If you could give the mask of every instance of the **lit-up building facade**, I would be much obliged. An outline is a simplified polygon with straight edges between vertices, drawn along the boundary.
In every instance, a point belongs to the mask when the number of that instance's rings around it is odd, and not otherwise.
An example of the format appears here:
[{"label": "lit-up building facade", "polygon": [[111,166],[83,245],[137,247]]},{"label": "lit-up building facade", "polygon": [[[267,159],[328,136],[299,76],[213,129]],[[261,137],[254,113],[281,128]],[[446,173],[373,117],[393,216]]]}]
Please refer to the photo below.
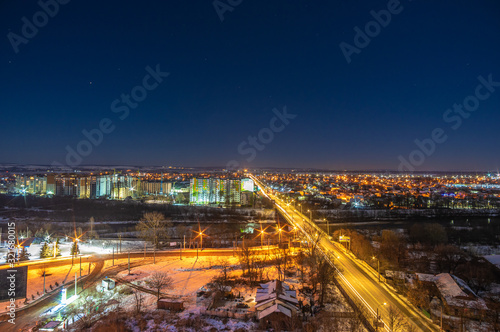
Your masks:
[{"label": "lit-up building facade", "polygon": [[16,177],[16,185],[15,187],[17,192],[21,194],[37,194],[39,195],[46,194],[47,190],[47,177],[43,176],[32,176],[20,175]]},{"label": "lit-up building facade", "polygon": [[190,180],[190,203],[200,205],[218,204],[229,205],[241,205],[241,180],[237,179],[202,178],[194,178]]}]

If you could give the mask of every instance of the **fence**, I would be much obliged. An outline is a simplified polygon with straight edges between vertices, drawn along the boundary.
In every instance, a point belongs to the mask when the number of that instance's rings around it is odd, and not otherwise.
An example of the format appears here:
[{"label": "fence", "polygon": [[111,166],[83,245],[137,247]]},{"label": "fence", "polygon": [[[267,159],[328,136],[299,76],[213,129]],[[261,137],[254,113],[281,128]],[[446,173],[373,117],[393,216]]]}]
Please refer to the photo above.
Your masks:
[{"label": "fence", "polygon": [[209,310],[201,308],[203,309],[200,310],[200,314],[212,316],[215,316],[223,318],[233,318],[242,320],[246,320],[251,319],[256,317],[256,314],[254,312],[250,312],[243,310],[218,309]]}]

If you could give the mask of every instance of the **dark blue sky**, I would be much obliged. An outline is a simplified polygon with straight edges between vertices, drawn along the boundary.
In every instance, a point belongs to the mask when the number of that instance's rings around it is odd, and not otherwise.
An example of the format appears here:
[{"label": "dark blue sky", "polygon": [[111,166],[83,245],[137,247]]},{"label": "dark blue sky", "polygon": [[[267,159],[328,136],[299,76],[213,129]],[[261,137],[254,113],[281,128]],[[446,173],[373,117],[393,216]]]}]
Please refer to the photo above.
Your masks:
[{"label": "dark blue sky", "polygon": [[[225,14],[222,23],[211,1],[72,1],[59,7],[59,12],[15,53],[8,36],[9,32],[22,36],[23,16],[33,23],[33,15],[42,9],[35,1],[0,1],[0,25],[3,36],[0,57],[0,107],[1,113],[0,162],[50,164],[55,161],[65,164],[67,146],[74,148],[85,138],[81,131],[97,128],[101,119],[110,118],[115,127],[89,155],[82,158],[81,164],[219,166],[233,159],[252,166],[313,167],[335,169],[397,169],[400,155],[407,159],[417,147],[413,140],[430,138],[434,128],[442,128],[448,138],[415,169],[422,170],[495,170],[500,167],[500,86],[455,130],[442,118],[446,110],[475,92],[479,75],[500,83],[500,3],[495,0],[461,1],[401,0],[402,12],[392,15],[392,21],[347,63],[339,46],[342,41],[353,45],[356,25],[362,29],[373,19],[369,11],[386,9],[388,1],[244,1]],[[143,82],[147,66],[157,66],[170,74],[123,120],[109,108],[113,101]],[[284,106],[296,117],[249,163],[245,161],[249,154],[239,155],[238,145],[268,126],[275,108],[282,110]]]}]

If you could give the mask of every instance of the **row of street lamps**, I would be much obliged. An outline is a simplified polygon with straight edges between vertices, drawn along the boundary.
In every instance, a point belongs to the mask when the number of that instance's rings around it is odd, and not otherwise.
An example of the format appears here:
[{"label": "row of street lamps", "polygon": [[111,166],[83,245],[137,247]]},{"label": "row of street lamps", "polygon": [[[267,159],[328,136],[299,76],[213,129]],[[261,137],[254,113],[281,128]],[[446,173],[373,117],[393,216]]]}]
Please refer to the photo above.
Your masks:
[{"label": "row of street lamps", "polygon": [[[383,321],[381,325],[380,319],[379,308],[382,306],[388,305],[385,301],[384,303],[380,303],[376,308],[376,317],[375,328],[377,332],[379,327],[384,327]],[[378,258],[374,256],[373,255],[372,259],[376,259],[377,261],[378,282],[380,283],[380,262]],[[292,200],[292,211],[294,211],[294,209],[298,216],[298,210],[294,204],[295,200]],[[327,234],[330,235],[329,222],[326,218],[322,220],[327,222]],[[306,211],[310,213],[310,220],[312,223],[312,211],[309,209]],[[301,208],[300,212],[303,217],[303,209],[302,204],[298,204]],[[290,203],[287,203],[287,206],[290,206]],[[350,244],[350,240],[349,238],[349,242]]]}]

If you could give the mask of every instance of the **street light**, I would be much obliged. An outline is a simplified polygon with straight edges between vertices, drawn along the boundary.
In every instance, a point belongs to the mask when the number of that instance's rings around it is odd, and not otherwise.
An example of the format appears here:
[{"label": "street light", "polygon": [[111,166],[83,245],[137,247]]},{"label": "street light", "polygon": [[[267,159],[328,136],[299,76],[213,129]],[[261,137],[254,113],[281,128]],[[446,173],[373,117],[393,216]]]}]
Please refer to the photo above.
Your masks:
[{"label": "street light", "polygon": [[201,229],[200,224],[199,226],[199,230],[197,231],[193,231],[197,234],[198,234],[195,238],[196,240],[196,237],[200,237],[200,245],[202,251],[203,249],[203,236],[209,236],[203,233],[208,229],[206,228],[202,230]]},{"label": "street light", "polygon": [[376,259],[377,260],[378,270],[378,281],[380,284],[380,263],[379,259],[374,256],[373,255],[372,259]]},{"label": "street light", "polygon": [[378,324],[380,319],[379,312],[379,307],[382,305],[386,306],[384,305],[386,305],[385,301],[384,303],[378,305],[377,308],[376,312],[377,314],[376,325],[375,323],[376,327],[377,332],[378,330]]},{"label": "street light", "polygon": [[261,239],[261,249],[263,249],[263,238],[266,233],[265,231],[267,228],[267,227],[264,229],[262,229],[262,225],[260,225],[260,229],[258,231],[261,233],[258,236],[260,235]]},{"label": "street light", "polygon": [[325,218],[324,217],[324,221],[328,222],[327,223],[327,234],[329,235],[330,234],[329,227],[329,220]]},{"label": "street light", "polygon": [[310,210],[307,211],[310,213],[310,222],[312,222],[312,211]]},{"label": "street light", "polygon": [[203,248],[203,237],[204,233],[203,232],[199,232],[200,240],[200,247],[202,251]]}]

